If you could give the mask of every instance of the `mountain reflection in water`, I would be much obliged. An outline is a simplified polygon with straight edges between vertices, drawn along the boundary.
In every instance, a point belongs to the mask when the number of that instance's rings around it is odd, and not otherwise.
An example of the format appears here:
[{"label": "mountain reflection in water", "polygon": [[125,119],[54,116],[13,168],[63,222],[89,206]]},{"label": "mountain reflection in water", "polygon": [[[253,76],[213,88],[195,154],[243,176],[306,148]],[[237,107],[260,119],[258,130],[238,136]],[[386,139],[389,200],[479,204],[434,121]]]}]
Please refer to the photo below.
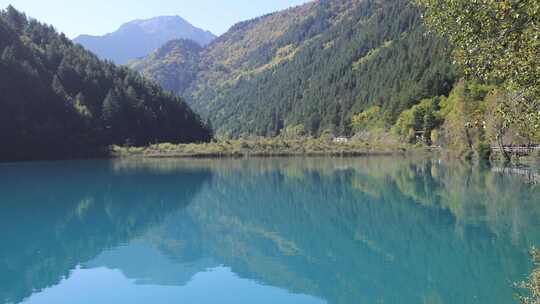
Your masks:
[{"label": "mountain reflection in water", "polygon": [[287,303],[513,303],[512,282],[521,280],[529,270],[528,247],[540,243],[540,188],[521,179],[490,168],[428,159],[390,158],[284,158],[278,159],[222,160],[132,160],[10,164],[0,166],[0,227],[2,244],[0,248],[0,303],[40,303],[47,299],[72,304],[78,296],[113,303],[132,303],[138,299],[156,303],[170,303],[175,296],[187,302],[207,303],[224,302],[246,303],[273,298]]}]

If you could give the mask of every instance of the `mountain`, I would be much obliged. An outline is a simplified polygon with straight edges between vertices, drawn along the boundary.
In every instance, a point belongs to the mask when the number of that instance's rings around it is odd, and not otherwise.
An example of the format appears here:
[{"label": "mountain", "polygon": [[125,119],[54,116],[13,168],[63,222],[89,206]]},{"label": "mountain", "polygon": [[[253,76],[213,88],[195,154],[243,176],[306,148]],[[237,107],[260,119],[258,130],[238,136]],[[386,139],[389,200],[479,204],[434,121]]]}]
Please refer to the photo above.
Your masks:
[{"label": "mountain", "polygon": [[[219,135],[238,136],[245,134],[272,136],[289,129],[304,129],[308,134],[317,135],[326,130],[349,135],[351,116],[374,106],[380,107],[380,120],[387,128],[396,122],[398,115],[423,98],[448,94],[458,77],[451,63],[447,43],[428,34],[421,24],[421,12],[408,0],[320,0],[234,25],[229,31],[201,50],[198,55],[178,53],[184,42],[173,42],[146,58],[134,62],[131,66],[185,98],[202,116],[210,118]],[[180,62],[190,68],[184,70],[178,67]],[[198,69],[193,78],[193,65]],[[186,79],[193,79],[188,85]]]},{"label": "mountain", "polygon": [[75,38],[74,42],[80,44],[104,59],[109,59],[118,64],[126,64],[130,60],[146,56],[153,51],[161,46],[169,40],[178,39],[189,39],[194,41],[201,45],[206,45],[216,38],[211,32],[195,27],[179,16],[163,16],[145,20],[138,20],[132,21],[123,25],[115,32],[101,36],[82,35]]},{"label": "mountain", "polygon": [[125,67],[118,67],[109,62],[102,61],[79,45],[74,44],[62,34],[58,34],[54,28],[27,17],[10,6],[6,10],[0,11],[0,93],[0,140],[2,144],[0,151],[0,160],[72,157],[86,155],[112,144],[123,144],[144,145],[157,142],[192,142],[210,140],[211,132],[182,99],[164,91],[158,86]]}]

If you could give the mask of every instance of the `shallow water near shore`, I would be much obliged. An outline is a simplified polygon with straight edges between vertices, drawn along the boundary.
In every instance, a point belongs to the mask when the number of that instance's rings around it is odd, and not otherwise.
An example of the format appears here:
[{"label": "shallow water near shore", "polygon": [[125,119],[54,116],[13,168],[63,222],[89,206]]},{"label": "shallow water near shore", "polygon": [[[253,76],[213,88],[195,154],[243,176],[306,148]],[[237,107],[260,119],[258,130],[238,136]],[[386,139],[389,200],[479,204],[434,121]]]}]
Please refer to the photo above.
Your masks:
[{"label": "shallow water near shore", "polygon": [[132,159],[0,164],[0,303],[380,303],[515,303],[513,283],[524,279],[531,268],[528,250],[533,245],[540,246],[540,185],[534,184],[535,173],[472,165],[431,158],[383,157],[324,158],[205,159]]}]

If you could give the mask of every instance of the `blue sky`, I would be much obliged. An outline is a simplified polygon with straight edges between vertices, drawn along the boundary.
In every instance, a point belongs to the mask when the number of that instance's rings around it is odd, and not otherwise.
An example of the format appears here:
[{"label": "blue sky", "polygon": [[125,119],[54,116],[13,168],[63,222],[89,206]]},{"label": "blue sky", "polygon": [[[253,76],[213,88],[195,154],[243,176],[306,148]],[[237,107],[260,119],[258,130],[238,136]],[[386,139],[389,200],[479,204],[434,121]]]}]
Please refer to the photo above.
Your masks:
[{"label": "blue sky", "polygon": [[268,13],[304,3],[310,0],[83,0],[0,0],[0,8],[4,8],[10,4],[16,8],[39,20],[53,25],[60,31],[72,38],[80,34],[87,34],[100,35],[114,31],[123,23],[136,19],[142,19],[165,15],[180,15],[194,25],[213,32],[218,35],[223,33],[231,26],[237,22],[253,18]]}]

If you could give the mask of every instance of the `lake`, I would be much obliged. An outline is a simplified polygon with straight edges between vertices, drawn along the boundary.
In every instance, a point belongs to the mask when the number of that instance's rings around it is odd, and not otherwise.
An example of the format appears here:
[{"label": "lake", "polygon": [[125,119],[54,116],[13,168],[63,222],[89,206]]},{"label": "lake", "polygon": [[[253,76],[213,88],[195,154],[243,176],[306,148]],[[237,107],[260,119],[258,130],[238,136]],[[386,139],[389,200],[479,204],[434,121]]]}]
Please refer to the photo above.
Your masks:
[{"label": "lake", "polygon": [[360,158],[299,158],[228,160],[105,160],[0,164],[0,303],[348,303],[515,303],[513,282],[523,280],[532,267],[528,254],[531,245],[540,245],[540,186],[531,184],[531,178],[521,171],[501,172],[497,168],[459,163],[446,160],[379,157]]}]

